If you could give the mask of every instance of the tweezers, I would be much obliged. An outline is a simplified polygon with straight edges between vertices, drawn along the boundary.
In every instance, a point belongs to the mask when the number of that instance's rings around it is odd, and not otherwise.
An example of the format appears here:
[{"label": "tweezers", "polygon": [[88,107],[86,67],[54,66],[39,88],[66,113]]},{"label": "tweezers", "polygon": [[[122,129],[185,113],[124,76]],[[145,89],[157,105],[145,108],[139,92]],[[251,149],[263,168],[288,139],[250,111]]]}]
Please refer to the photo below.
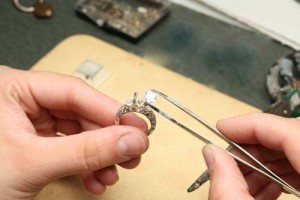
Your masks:
[{"label": "tweezers", "polygon": [[[250,168],[254,171],[266,177],[272,181],[277,183],[281,186],[283,190],[296,196],[300,198],[300,192],[294,188],[265,166],[264,164],[259,161],[247,151],[239,145],[228,138],[213,126],[211,125],[202,118],[180,104],[175,100],[168,96],[154,89],[149,89],[145,94],[144,98],[145,104],[161,115],[177,125],[206,144],[213,144],[218,146],[208,139],[196,132],[189,128],[155,106],[154,105],[158,97],[162,97],[175,106],[181,110],[186,113],[220,138],[230,145],[225,151],[237,161],[245,165]],[[209,175],[208,171],[204,172],[193,184],[188,190],[192,191],[200,186],[199,181],[201,179],[209,180]],[[252,165],[247,161],[230,152],[233,147],[237,150],[250,160],[258,166]]]}]

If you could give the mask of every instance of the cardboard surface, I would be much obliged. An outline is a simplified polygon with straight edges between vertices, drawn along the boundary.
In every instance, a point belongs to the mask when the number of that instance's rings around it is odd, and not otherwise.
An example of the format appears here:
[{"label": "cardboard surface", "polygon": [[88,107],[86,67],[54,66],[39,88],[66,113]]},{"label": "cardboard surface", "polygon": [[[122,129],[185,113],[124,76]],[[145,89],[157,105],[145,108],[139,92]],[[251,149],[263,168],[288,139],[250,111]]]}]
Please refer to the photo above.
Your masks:
[{"label": "cardboard surface", "polygon": [[[89,36],[78,35],[66,39],[33,66],[32,70],[48,71],[71,75],[84,61],[89,60],[97,63],[109,74],[97,87],[100,91],[122,102],[132,99],[134,91],[138,91],[141,97],[148,88],[153,88],[165,93],[172,97],[213,124],[219,119],[258,110],[234,99],[159,66],[157,66],[127,52]],[[157,114],[157,127],[155,131],[150,137],[150,148],[143,157],[140,165],[135,170],[127,170],[119,168],[120,181],[109,188],[103,196],[95,196],[88,193],[77,176],[68,177],[54,182],[45,188],[36,199],[50,200],[54,199],[75,200],[138,200],[177,199],[194,200],[207,199],[209,183],[207,183],[195,192],[191,193],[186,192],[187,187],[206,169],[201,151],[204,144],[173,124]],[[176,109],[165,102],[157,102],[156,106],[168,112],[183,123],[193,128],[205,136],[215,141],[221,146],[225,147],[224,143],[203,127],[186,116]],[[285,196],[280,199],[291,198],[291,196]]]}]

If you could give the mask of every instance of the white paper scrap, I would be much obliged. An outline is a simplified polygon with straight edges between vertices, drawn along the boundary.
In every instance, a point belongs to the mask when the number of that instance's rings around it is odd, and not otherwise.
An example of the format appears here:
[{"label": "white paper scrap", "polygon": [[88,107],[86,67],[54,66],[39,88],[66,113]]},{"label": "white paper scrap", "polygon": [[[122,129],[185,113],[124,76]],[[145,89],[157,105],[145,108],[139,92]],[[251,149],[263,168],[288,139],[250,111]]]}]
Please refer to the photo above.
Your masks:
[{"label": "white paper scrap", "polygon": [[197,0],[206,5],[212,7],[220,12],[229,16],[237,20],[238,21],[264,33],[286,45],[290,46],[296,50],[300,50],[300,3],[295,0]]}]

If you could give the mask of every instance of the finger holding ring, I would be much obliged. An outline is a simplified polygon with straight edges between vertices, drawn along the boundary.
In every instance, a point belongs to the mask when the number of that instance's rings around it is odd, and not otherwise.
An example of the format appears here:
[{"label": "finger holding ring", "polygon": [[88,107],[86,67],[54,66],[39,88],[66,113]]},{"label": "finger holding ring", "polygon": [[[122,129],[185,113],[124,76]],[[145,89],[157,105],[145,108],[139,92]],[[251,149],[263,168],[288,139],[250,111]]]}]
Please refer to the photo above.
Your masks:
[{"label": "finger holding ring", "polygon": [[115,124],[120,124],[120,120],[122,116],[123,115],[127,113],[133,112],[142,114],[143,115],[148,118],[148,119],[150,122],[150,127],[148,131],[148,135],[149,135],[155,130],[156,126],[156,119],[155,115],[150,107],[143,101],[138,100],[137,97],[137,93],[134,93],[134,99],[130,101],[126,102],[127,103],[120,107],[117,113],[115,120]]}]

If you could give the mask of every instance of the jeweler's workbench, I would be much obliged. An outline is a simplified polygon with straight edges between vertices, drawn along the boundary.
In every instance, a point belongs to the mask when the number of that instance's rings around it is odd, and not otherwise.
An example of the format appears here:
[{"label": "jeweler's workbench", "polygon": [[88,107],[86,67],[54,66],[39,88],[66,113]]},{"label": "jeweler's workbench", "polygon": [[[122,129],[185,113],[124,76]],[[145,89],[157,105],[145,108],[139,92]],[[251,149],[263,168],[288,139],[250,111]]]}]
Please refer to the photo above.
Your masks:
[{"label": "jeweler's workbench", "polygon": [[[258,111],[257,109],[173,72],[165,68],[153,64],[127,52],[89,36],[79,35],[66,39],[33,66],[31,70],[47,71],[79,76],[78,68],[83,62],[88,60],[103,66],[93,78],[87,82],[102,92],[121,102],[131,99],[136,91],[142,96],[145,91],[150,88],[157,89],[175,98],[184,105],[204,118],[213,125],[219,119],[249,112]],[[98,199],[105,200],[129,200],[183,199],[199,200],[208,198],[209,182],[193,193],[187,193],[186,189],[206,168],[201,151],[204,144],[157,114],[157,128],[150,137],[150,148],[143,157],[141,164],[135,170],[126,170],[119,168],[120,181],[115,185],[110,187],[103,196],[95,196],[88,193],[77,176],[68,177],[52,183],[40,193],[37,199],[50,200],[50,199],[79,200],[85,199],[90,200]],[[171,110],[173,114],[181,117],[181,121],[197,127],[198,132],[213,140],[218,140],[213,134],[195,122],[191,122],[189,118],[180,115],[180,112]],[[279,199],[296,199],[296,197],[289,195],[284,195]],[[215,142],[225,147],[225,144]]]}]

